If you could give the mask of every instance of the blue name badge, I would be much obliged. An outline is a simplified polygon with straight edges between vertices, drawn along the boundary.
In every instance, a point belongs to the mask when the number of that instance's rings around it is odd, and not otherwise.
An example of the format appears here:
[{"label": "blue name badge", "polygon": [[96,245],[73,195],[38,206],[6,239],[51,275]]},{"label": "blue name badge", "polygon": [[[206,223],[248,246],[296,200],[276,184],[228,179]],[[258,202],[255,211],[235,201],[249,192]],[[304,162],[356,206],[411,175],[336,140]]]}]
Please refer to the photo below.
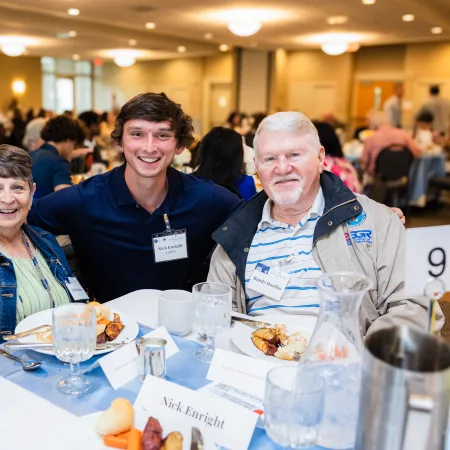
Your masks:
[{"label": "blue name badge", "polygon": [[256,292],[278,301],[281,299],[290,278],[288,274],[272,267],[258,262],[252,274],[249,282],[247,286],[250,289]]}]

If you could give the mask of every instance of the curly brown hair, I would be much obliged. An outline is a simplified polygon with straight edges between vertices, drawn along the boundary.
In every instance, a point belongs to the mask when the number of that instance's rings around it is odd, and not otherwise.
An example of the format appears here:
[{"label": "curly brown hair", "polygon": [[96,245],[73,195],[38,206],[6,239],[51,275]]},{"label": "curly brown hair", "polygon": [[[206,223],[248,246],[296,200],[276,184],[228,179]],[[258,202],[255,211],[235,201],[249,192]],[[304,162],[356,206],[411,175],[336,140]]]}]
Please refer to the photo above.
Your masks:
[{"label": "curly brown hair", "polygon": [[127,102],[121,109],[116,119],[115,128],[111,135],[112,139],[121,146],[122,141],[124,126],[127,121],[137,119],[153,122],[158,122],[169,121],[175,133],[178,147],[188,147],[194,142],[193,131],[192,118],[183,112],[181,105],[176,103],[169,99],[165,93],[155,93],[150,92],[137,95]]},{"label": "curly brown hair", "polygon": [[14,146],[6,144],[0,145],[0,178],[15,178],[23,180],[27,182],[31,189],[33,185],[32,168],[32,163],[29,154],[24,150]]}]

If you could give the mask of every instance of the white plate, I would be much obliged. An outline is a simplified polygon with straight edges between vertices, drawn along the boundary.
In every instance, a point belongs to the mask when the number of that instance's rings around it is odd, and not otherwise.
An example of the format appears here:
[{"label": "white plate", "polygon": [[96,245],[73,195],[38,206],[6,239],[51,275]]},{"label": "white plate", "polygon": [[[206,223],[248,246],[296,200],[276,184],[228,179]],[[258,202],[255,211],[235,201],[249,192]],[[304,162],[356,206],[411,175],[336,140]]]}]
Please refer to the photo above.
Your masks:
[{"label": "white plate", "polygon": [[[85,437],[79,447],[85,450],[111,450],[111,447],[108,447],[103,444],[103,438],[95,432],[95,424],[102,413],[95,413],[83,416],[79,419],[84,429],[84,433]],[[185,423],[176,422],[171,417],[160,415],[157,418],[163,430],[163,437],[166,437],[170,432],[177,431],[183,435],[183,443],[182,450],[191,450],[191,426]],[[145,411],[135,409],[134,427],[142,431],[143,431],[150,415]],[[217,450],[216,446],[212,443],[206,432],[202,432],[205,450]]]},{"label": "white plate", "polygon": [[[52,309],[48,309],[39,312],[28,317],[23,320],[16,326],[15,333],[19,333],[42,325],[52,325]],[[132,341],[137,337],[139,330],[139,326],[136,322],[120,312],[115,310],[111,310],[110,318],[112,318],[114,312],[120,315],[121,320],[125,327],[121,332],[116,339],[110,342],[121,342],[128,343]],[[20,343],[34,343],[39,342],[35,334],[18,339]],[[53,355],[54,353],[52,349],[34,349],[34,351],[47,354]],[[99,355],[113,351],[114,347],[109,349],[95,351],[94,355]]]},{"label": "white plate", "polygon": [[[288,334],[299,331],[303,333],[308,340],[310,339],[314,330],[317,320],[317,316],[303,315],[263,315],[261,316],[255,316],[254,319],[269,323],[272,325],[283,324],[287,326],[288,330]],[[272,356],[267,356],[254,345],[251,339],[254,328],[244,325],[237,321],[232,329],[231,339],[234,345],[241,351],[247,355],[259,359],[263,359],[270,362],[290,363],[289,362]]]}]

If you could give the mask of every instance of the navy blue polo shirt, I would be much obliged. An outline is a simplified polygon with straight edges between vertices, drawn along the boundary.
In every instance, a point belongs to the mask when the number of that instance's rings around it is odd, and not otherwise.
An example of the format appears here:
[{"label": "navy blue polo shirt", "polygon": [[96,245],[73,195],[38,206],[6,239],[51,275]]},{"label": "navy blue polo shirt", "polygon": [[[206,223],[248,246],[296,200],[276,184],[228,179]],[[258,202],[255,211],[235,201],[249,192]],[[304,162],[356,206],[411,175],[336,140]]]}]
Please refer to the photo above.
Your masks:
[{"label": "navy blue polo shirt", "polygon": [[45,142],[40,148],[29,153],[32,161],[32,171],[33,179],[36,184],[36,191],[34,197],[35,200],[39,198],[54,192],[54,188],[59,185],[72,185],[71,176],[70,163],[64,157],[60,155],[56,147]]},{"label": "navy blue polo shirt", "polygon": [[[58,191],[35,202],[28,216],[28,223],[38,226],[52,233],[70,235],[82,276],[92,295],[100,302],[108,301],[139,289],[190,289],[191,285],[206,279],[209,263],[208,258],[214,245],[211,235],[231,214],[242,203],[236,196],[224,188],[182,173],[172,168],[168,168],[168,193],[162,205],[152,214],[137,205],[126,184],[124,176],[125,164],[107,173],[93,177],[75,186]],[[188,258],[174,261],[155,263],[151,235],[165,231],[163,216],[167,212],[172,229],[187,229]]]}]

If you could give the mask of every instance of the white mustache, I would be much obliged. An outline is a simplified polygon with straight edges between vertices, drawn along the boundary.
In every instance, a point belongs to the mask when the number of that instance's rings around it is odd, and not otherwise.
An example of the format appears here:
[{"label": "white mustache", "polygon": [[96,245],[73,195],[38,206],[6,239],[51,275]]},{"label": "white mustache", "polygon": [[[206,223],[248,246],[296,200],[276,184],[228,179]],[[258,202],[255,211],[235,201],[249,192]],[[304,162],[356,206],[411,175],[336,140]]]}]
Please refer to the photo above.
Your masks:
[{"label": "white mustache", "polygon": [[300,183],[302,183],[302,179],[300,176],[290,175],[287,175],[283,176],[276,176],[278,177],[274,178],[271,180],[271,184],[272,186],[276,184],[276,183],[290,181],[300,181]]}]

